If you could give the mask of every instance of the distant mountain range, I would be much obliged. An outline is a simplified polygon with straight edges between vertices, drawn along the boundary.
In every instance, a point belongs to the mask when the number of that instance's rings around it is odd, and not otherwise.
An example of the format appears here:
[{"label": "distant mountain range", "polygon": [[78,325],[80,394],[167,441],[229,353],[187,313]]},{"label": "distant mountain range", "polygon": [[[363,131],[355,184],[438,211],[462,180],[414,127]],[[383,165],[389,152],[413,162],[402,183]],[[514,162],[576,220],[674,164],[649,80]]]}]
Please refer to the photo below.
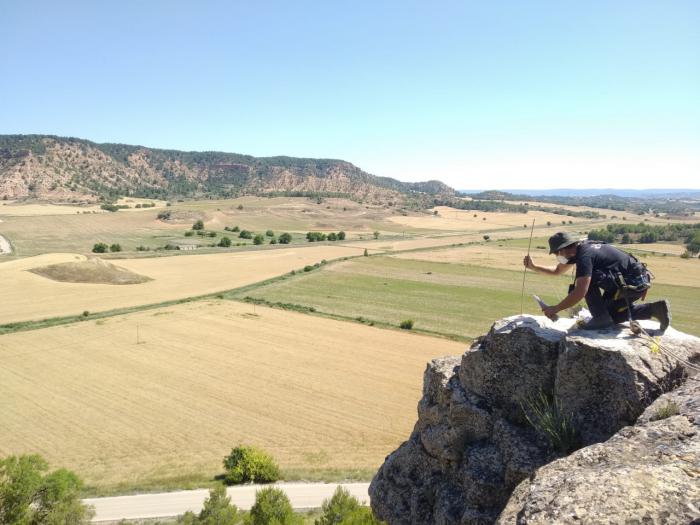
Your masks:
[{"label": "distant mountain range", "polygon": [[439,181],[409,183],[370,174],[344,160],[284,157],[260,157],[224,152],[193,152],[159,149],[123,144],[99,144],[87,140],[46,135],[0,135],[0,199],[33,198],[60,201],[85,201],[112,200],[122,196],[170,199],[177,197],[196,198],[223,198],[254,194],[260,195],[343,196],[370,202],[403,202],[412,199],[425,201],[432,197],[450,198],[455,196],[456,191]]},{"label": "distant mountain range", "polygon": [[[500,192],[518,195],[526,195],[532,197],[542,196],[547,197],[582,197],[605,196],[612,196],[641,199],[648,198],[656,199],[660,198],[681,199],[700,199],[700,189],[645,189],[641,190],[629,189],[550,189],[546,190],[538,189],[511,189],[497,190]],[[483,190],[458,190],[462,193],[470,195],[484,193]]]}]

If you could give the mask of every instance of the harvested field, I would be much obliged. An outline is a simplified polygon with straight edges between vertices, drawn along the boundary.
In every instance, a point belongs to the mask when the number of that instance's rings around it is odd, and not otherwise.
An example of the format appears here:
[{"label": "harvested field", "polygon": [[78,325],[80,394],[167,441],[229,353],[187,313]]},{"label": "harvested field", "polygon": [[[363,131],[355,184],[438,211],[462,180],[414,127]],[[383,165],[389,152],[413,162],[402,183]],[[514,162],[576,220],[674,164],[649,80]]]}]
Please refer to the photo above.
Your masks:
[{"label": "harvested field", "polygon": [[[221,472],[221,460],[236,444],[247,443],[263,447],[276,457],[283,469],[376,469],[390,451],[398,446],[413,427],[426,361],[437,356],[462,353],[466,346],[450,341],[380,329],[226,301],[209,301],[41,330],[0,336],[0,454],[40,453],[54,465],[73,469],[91,485],[106,488],[118,486],[146,487],[189,476],[202,482]],[[136,344],[138,325],[141,344]]]},{"label": "harvested field", "polygon": [[31,272],[46,278],[59,282],[105,284],[118,285],[140,284],[152,279],[142,276],[98,258],[92,258],[84,261],[60,263],[31,269]]},{"label": "harvested field", "polygon": [[25,204],[9,201],[3,202],[0,206],[0,216],[13,216],[20,217],[41,216],[72,215],[86,213],[107,213],[97,205],[88,205],[84,206],[61,204],[39,203]]},{"label": "harvested field", "polygon": [[389,217],[389,221],[414,228],[433,230],[468,231],[479,231],[517,228],[525,225],[529,228],[534,218],[539,225],[545,224],[549,221],[555,226],[563,221],[570,227],[569,220],[578,225],[589,223],[594,221],[581,218],[573,218],[562,215],[537,211],[530,211],[526,214],[520,213],[487,212],[472,210],[460,210],[441,206],[434,209],[439,215],[409,216],[395,216]]},{"label": "harvested field", "polygon": [[125,307],[156,303],[232,289],[277,276],[323,260],[363,254],[361,248],[334,246],[311,246],[233,253],[193,255],[142,259],[119,259],[118,265],[133,273],[153,279],[140,284],[118,287],[106,284],[87,284],[56,282],[27,271],[36,268],[68,262],[85,261],[85,256],[70,254],[53,254],[0,263],[0,281],[6,284],[3,289],[3,300],[0,306],[0,319],[5,323],[81,314],[84,310],[95,312]]}]

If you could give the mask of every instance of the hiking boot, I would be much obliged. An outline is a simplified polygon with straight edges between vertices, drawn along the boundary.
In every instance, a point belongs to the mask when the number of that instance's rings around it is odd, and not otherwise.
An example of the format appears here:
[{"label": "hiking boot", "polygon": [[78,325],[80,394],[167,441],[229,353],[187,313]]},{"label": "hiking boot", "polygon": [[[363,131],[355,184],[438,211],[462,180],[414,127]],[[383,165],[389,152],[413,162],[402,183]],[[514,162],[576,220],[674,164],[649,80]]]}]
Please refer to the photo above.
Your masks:
[{"label": "hiking boot", "polygon": [[663,333],[668,327],[672,319],[669,302],[666,300],[661,300],[663,301],[658,301],[651,304],[651,317],[658,320],[660,323],[660,329]]},{"label": "hiking boot", "polygon": [[600,330],[608,328],[614,325],[613,318],[609,315],[606,315],[595,317],[578,327],[584,330]]}]

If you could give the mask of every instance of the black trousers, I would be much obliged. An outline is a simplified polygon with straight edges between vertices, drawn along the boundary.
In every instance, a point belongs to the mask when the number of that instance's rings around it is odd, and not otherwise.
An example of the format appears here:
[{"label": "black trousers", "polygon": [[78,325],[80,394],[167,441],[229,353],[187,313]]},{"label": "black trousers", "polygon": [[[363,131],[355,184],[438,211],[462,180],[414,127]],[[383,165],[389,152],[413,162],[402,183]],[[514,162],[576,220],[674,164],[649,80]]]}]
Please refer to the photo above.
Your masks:
[{"label": "black trousers", "polygon": [[[591,283],[585,298],[589,310],[593,317],[599,317],[609,314],[615,323],[621,323],[628,320],[627,303],[622,291],[617,299],[615,298],[616,290],[608,290],[602,291],[597,284]],[[631,308],[631,317],[635,320],[651,319],[651,305],[647,303],[637,304],[633,304],[643,296],[643,292],[629,292],[629,301]]]}]

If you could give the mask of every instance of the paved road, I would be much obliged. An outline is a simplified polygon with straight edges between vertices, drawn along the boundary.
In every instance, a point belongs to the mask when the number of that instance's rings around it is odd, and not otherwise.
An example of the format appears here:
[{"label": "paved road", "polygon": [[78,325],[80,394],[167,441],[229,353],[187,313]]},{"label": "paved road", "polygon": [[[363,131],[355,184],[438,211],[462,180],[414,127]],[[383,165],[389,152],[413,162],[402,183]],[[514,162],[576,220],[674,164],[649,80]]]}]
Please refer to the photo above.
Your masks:
[{"label": "paved road", "polygon": [[[93,522],[107,522],[128,519],[162,518],[180,515],[190,510],[198,512],[208,495],[207,489],[174,492],[85,499],[84,503],[94,506],[96,512]],[[320,507],[324,499],[331,497],[338,484],[310,483],[281,483],[272,485],[284,489],[295,509],[307,509]],[[248,510],[254,503],[256,490],[269,485],[246,485],[227,488],[227,493],[231,500],[239,509]],[[368,491],[369,483],[344,483],[340,484],[362,502],[369,503]]]}]

